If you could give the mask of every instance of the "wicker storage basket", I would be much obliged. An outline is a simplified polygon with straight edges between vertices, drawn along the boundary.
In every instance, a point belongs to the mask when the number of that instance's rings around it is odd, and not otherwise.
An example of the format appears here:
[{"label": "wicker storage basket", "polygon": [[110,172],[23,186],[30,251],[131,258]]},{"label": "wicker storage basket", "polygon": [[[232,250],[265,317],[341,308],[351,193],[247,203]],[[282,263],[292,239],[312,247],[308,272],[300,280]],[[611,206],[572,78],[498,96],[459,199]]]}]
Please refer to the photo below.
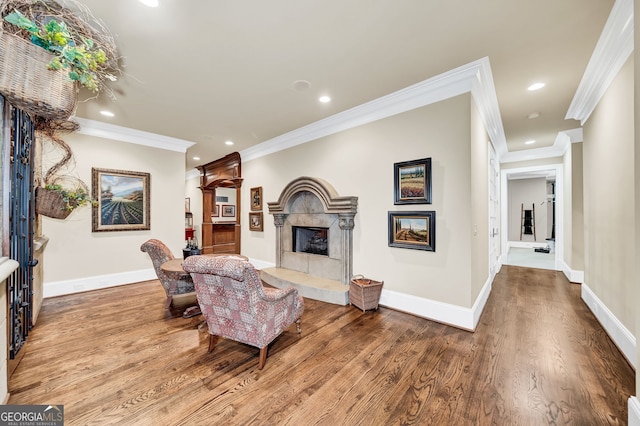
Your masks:
[{"label": "wicker storage basket", "polygon": [[66,204],[60,192],[48,190],[41,187],[36,187],[36,213],[49,217],[57,219],[65,219],[71,212],[71,210],[66,209]]},{"label": "wicker storage basket", "polygon": [[356,275],[350,280],[349,297],[350,304],[362,309],[364,313],[366,310],[375,309],[377,310],[383,285],[383,281],[377,281],[365,278],[361,275]]},{"label": "wicker storage basket", "polygon": [[75,110],[77,98],[77,88],[75,83],[70,80],[64,71],[47,70],[47,65],[54,56],[44,49],[18,37],[0,30],[0,93],[13,105],[33,115],[51,119],[67,120]]}]

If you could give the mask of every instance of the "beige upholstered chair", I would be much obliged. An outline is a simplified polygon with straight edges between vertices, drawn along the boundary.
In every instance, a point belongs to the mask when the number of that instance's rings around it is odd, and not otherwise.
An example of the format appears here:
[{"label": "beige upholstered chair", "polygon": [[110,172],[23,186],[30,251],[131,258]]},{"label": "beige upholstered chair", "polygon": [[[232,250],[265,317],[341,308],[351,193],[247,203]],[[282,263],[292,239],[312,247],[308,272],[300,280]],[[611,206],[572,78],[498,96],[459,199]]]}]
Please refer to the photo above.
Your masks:
[{"label": "beige upholstered chair", "polygon": [[200,256],[189,256],[183,263],[184,270],[191,273],[194,282],[196,294],[200,308],[208,326],[210,336],[209,353],[213,350],[220,337],[226,338],[260,348],[259,370],[263,368],[266,362],[268,345],[295,322],[298,333],[301,333],[300,322],[304,307],[304,300],[293,287],[283,289],[265,288],[252,264],[233,255],[216,257]]},{"label": "beige upholstered chair", "polygon": [[167,295],[166,304],[166,308],[170,307],[173,300],[173,296],[179,294],[194,293],[194,285],[190,275],[187,273],[169,273],[162,270],[161,265],[166,262],[174,259],[173,254],[165,244],[159,240],[155,239],[150,239],[143,244],[140,248],[142,252],[148,253],[151,259],[157,276]]}]

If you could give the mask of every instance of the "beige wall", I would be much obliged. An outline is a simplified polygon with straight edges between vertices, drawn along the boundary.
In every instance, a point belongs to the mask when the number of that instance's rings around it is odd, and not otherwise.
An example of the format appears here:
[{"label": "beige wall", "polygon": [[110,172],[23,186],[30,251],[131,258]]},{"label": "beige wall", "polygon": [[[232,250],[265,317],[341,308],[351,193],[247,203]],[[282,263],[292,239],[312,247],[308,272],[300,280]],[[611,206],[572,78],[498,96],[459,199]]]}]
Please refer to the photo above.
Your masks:
[{"label": "beige wall", "polygon": [[[547,203],[541,204],[547,200],[547,193],[546,178],[526,178],[524,179],[512,179],[507,181],[507,187],[509,204],[508,209],[509,213],[508,222],[508,237],[509,241],[537,242],[544,242],[549,235],[547,235]],[[525,211],[535,209],[535,240],[533,234],[523,234],[520,240],[521,222],[521,211],[523,207]]]},{"label": "beige wall", "polygon": [[[487,236],[486,191],[486,166],[472,165],[470,141],[471,96],[467,94],[342,132],[260,158],[243,163],[243,206],[249,206],[249,188],[262,185],[264,201],[264,232],[248,231],[248,210],[242,212],[242,253],[254,259],[275,263],[275,229],[266,202],[276,201],[285,185],[299,176],[321,177],[332,184],[341,196],[358,196],[358,213],[355,218],[353,271],[384,282],[387,289],[469,308],[473,302],[471,283],[487,280],[487,265],[485,260],[483,278],[477,278],[472,270],[472,223],[477,223],[480,232]],[[388,247],[387,211],[436,210],[436,253]],[[433,201],[431,205],[394,205],[393,178],[393,163],[417,159],[432,157]],[[483,173],[482,166],[485,170],[480,187],[483,200],[472,207],[472,180]],[[487,241],[479,244],[479,259],[487,259]],[[486,147],[474,148],[486,163]]]},{"label": "beige wall", "polygon": [[170,151],[78,134],[63,136],[75,155],[75,168],[68,173],[81,179],[91,188],[91,168],[115,169],[150,173],[151,211],[151,231],[92,232],[91,207],[87,206],[77,209],[65,220],[43,218],[42,223],[43,234],[51,238],[45,251],[44,268],[45,292],[48,283],[149,269],[152,265],[148,255],[140,251],[140,245],[150,238],[156,238],[165,242],[176,255],[180,255],[184,237],[184,178],[185,174],[184,153]]},{"label": "beige wall", "polygon": [[489,264],[489,222],[488,218],[489,212],[489,138],[475,103],[471,102],[471,182],[471,264],[471,303],[474,302],[488,278]]},{"label": "beige wall", "polygon": [[565,155],[564,171],[565,175],[564,210],[565,213],[564,218],[565,222],[564,227],[565,238],[564,255],[565,263],[574,271],[584,271],[584,231],[583,208],[583,143],[572,143],[570,148]]},{"label": "beige wall", "polygon": [[602,98],[584,127],[584,141],[583,145],[584,175],[585,283],[613,314],[631,333],[635,334],[637,309],[635,284],[637,279],[635,273],[635,207],[634,158],[633,59],[627,62]]}]

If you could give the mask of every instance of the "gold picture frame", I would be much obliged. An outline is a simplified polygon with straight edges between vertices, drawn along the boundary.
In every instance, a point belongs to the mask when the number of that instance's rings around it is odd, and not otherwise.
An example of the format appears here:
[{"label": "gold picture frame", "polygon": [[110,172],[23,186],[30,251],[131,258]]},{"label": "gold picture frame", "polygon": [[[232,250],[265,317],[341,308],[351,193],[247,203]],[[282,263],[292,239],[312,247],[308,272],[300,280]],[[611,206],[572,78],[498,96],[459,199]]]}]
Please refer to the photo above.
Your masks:
[{"label": "gold picture frame", "polygon": [[261,211],[262,209],[262,187],[255,187],[250,189],[251,210],[254,211]]},{"label": "gold picture frame", "polygon": [[261,212],[250,212],[249,215],[249,230],[254,231],[258,231],[262,232],[263,230],[263,213]]},{"label": "gold picture frame", "polygon": [[150,230],[150,173],[108,169],[92,168],[92,196],[97,200],[92,207],[92,232]]}]

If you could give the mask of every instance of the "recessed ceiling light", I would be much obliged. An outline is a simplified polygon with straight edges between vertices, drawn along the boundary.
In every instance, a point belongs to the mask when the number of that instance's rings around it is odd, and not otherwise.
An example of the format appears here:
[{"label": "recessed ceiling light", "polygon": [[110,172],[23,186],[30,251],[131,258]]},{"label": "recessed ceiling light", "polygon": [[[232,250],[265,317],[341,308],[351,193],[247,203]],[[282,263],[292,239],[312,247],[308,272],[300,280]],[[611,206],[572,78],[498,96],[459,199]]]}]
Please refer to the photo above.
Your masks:
[{"label": "recessed ceiling light", "polygon": [[319,98],[319,101],[322,103],[327,103],[331,101],[331,98],[328,96],[324,95]]},{"label": "recessed ceiling light", "polygon": [[540,113],[538,112],[534,112],[530,113],[527,117],[529,119],[534,119],[539,117],[540,115]]},{"label": "recessed ceiling light", "polygon": [[545,85],[545,83],[535,83],[531,85],[528,88],[529,91],[535,91],[540,89],[544,87]]},{"label": "recessed ceiling light", "polygon": [[529,140],[523,143],[526,145],[530,145],[535,143],[537,141],[533,140]]},{"label": "recessed ceiling light", "polygon": [[193,159],[194,160],[198,161],[199,159],[200,161],[200,157],[196,156],[194,156]]},{"label": "recessed ceiling light", "polygon": [[110,111],[104,110],[103,110],[99,112],[101,114],[108,117],[113,117],[116,115]]},{"label": "recessed ceiling light", "polygon": [[147,6],[152,7],[157,7],[159,3],[158,0],[138,0],[142,3]]},{"label": "recessed ceiling light", "polygon": [[233,145],[235,143],[232,141],[228,140],[224,142],[226,143],[225,144],[229,146]]}]

